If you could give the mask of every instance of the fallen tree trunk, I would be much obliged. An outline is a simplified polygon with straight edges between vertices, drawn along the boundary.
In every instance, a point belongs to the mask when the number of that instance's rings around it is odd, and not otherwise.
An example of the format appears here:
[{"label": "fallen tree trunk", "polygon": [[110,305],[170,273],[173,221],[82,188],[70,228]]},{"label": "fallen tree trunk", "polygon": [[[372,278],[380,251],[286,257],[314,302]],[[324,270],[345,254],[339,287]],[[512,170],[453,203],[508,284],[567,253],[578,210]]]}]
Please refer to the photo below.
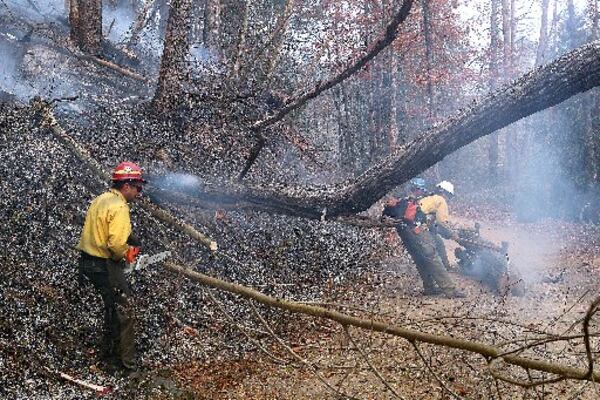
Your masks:
[{"label": "fallen tree trunk", "polygon": [[577,368],[556,363],[509,354],[497,347],[479,342],[441,335],[427,333],[392,325],[371,319],[362,319],[338,312],[319,307],[271,297],[250,288],[215,278],[166,261],[165,268],[170,271],[184,276],[203,285],[233,293],[268,306],[295,313],[299,313],[335,321],[344,326],[352,326],[403,338],[412,343],[420,342],[453,348],[482,355],[489,362],[499,359],[509,364],[521,367],[527,370],[534,370],[554,374],[567,379],[592,381],[597,382],[600,377],[600,372],[591,372],[586,368]]},{"label": "fallen tree trunk", "polygon": [[338,188],[330,187],[322,189],[283,186],[278,189],[266,189],[262,187],[236,184],[217,185],[207,184],[191,195],[201,198],[218,200],[224,204],[234,204],[238,202],[255,205],[257,209],[278,213],[312,218],[333,217],[352,214],[366,210],[389,191],[442,160],[446,156],[481,137],[488,135],[521,119],[558,104],[578,94],[600,85],[600,41],[596,41],[579,48],[542,67],[535,69],[455,114],[443,123],[421,134],[417,138],[365,172],[354,180]]},{"label": "fallen tree trunk", "polygon": [[422,135],[360,176],[338,196],[328,200],[331,204],[329,214],[334,215],[358,212],[366,209],[390,190],[440,161],[446,156],[481,137],[488,135],[523,118],[567,100],[571,97],[600,85],[600,41],[596,41],[579,48],[540,68],[533,70],[450,118],[445,122]]}]

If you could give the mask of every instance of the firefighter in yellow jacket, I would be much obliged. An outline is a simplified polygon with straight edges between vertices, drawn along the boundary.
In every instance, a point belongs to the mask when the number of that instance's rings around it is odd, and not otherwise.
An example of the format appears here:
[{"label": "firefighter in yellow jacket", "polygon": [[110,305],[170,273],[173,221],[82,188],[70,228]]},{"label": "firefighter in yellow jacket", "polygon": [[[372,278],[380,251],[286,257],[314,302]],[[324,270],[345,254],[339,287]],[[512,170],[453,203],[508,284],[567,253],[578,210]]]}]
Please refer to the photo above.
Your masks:
[{"label": "firefighter in yellow jacket", "polygon": [[136,355],[134,340],[134,316],[130,290],[124,271],[126,264],[133,264],[140,250],[139,244],[132,236],[129,203],[139,196],[145,181],[142,177],[142,169],[132,162],[122,162],[115,169],[112,176],[112,189],[94,199],[87,212],[80,240],[77,247],[80,251],[79,270],[80,277],[86,277],[100,293],[104,304],[104,321],[103,356],[113,361],[120,362],[120,366],[128,370],[136,370]]},{"label": "firefighter in yellow jacket", "polygon": [[420,209],[428,217],[428,224],[433,235],[438,253],[442,261],[444,266],[447,270],[451,269],[446,249],[442,237],[448,239],[457,241],[458,237],[456,233],[448,224],[449,214],[449,210],[445,196],[454,196],[454,185],[448,181],[442,181],[436,185],[435,189],[432,194],[421,197],[419,203]]}]

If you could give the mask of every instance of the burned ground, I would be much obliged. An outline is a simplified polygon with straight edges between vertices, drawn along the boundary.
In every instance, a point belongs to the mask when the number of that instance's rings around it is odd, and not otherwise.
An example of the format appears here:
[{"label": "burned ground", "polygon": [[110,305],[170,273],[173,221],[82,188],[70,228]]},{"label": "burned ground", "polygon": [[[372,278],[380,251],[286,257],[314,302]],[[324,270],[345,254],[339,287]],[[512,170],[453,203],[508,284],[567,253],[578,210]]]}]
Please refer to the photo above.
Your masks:
[{"label": "burned ground", "polygon": [[[2,255],[2,370],[5,381],[2,390],[6,396],[33,398],[44,394],[53,398],[77,398],[82,394],[68,385],[57,385],[55,371],[70,371],[94,381],[120,384],[113,378],[101,377],[94,373],[98,358],[94,351],[100,339],[101,305],[90,286],[79,286],[76,272],[77,253],[75,249],[88,202],[106,186],[85,165],[54,140],[30,107],[2,104],[0,113],[2,165],[2,218],[4,222],[0,240],[4,243]],[[172,209],[183,219],[197,226],[216,240],[222,251],[213,257],[195,242],[155,220],[134,205],[132,219],[147,252],[152,253],[168,249],[176,253],[179,261],[203,272],[254,287],[268,294],[300,300],[316,300],[327,287],[326,283],[339,284],[372,269],[368,262],[377,234],[331,222],[310,221],[258,213],[227,212],[223,218],[216,218],[214,210]],[[210,360],[218,354],[222,357],[234,357],[253,348],[229,323],[215,321],[217,312],[202,288],[157,268],[135,277],[134,289],[140,327],[137,340],[144,364],[153,369],[167,368],[191,361]],[[110,127],[107,119],[102,119],[104,130],[88,125],[70,132],[81,142],[89,145],[93,155],[108,170],[120,154],[130,154],[132,158],[151,165],[154,152],[135,145],[135,139],[129,148],[118,146],[120,135],[137,133],[141,142],[143,131],[132,129],[126,133]],[[235,320],[244,321],[249,312],[247,305],[227,296],[222,300]],[[181,332],[187,326],[199,332],[189,337]],[[155,133],[152,139],[167,144],[171,141]],[[170,153],[177,151],[161,145],[160,149]],[[193,164],[185,164],[188,172],[194,172]],[[277,320],[277,311],[267,314]],[[116,111],[118,120],[123,115]]]}]

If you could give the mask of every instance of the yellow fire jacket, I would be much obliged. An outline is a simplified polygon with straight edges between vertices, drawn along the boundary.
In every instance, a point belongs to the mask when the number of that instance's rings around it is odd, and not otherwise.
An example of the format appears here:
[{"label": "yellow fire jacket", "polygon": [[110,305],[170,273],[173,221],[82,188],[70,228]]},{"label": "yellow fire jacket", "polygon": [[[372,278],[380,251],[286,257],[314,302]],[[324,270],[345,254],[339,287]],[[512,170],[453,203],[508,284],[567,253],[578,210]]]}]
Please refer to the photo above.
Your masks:
[{"label": "yellow fire jacket", "polygon": [[422,198],[419,202],[419,205],[424,214],[435,214],[435,218],[437,222],[443,223],[447,221],[449,217],[449,213],[448,206],[446,200],[441,196],[436,194]]},{"label": "yellow fire jacket", "polygon": [[127,240],[132,231],[130,216],[130,210],[126,200],[122,194],[116,189],[111,190],[95,198],[91,204],[87,212],[80,240],[77,248],[82,251],[92,256],[103,258],[111,258],[116,261],[121,260],[128,249]]},{"label": "yellow fire jacket", "polygon": [[435,216],[434,220],[436,231],[444,237],[448,239],[453,238],[454,234],[450,227],[448,226],[449,212],[448,206],[446,200],[440,195],[436,194],[422,198],[419,203],[422,212],[428,215],[433,215]]}]

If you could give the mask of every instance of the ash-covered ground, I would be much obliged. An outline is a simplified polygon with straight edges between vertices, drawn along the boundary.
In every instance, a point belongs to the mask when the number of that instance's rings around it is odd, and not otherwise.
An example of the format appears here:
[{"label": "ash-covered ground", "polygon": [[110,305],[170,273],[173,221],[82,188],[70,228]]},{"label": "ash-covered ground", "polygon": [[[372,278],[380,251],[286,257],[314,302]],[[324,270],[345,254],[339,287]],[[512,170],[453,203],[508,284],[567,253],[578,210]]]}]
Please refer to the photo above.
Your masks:
[{"label": "ash-covered ground", "polygon": [[[137,342],[142,366],[148,371],[141,380],[133,381],[103,369],[97,353],[102,323],[101,301],[91,286],[78,283],[76,271],[77,252],[74,248],[78,240],[86,209],[91,199],[107,188],[87,166],[58,142],[30,107],[0,104],[1,197],[0,208],[2,249],[0,255],[0,355],[1,397],[16,399],[73,399],[94,394],[57,377],[60,371],[91,382],[116,388],[114,398],[149,398],[154,392],[173,397],[186,392],[164,377],[169,368],[191,361],[208,362],[237,357],[257,349],[219,311],[207,297],[206,290],[157,266],[133,276],[138,321]],[[143,251],[151,254],[165,250],[173,250],[179,262],[211,275],[250,286],[270,295],[302,301],[318,300],[324,292],[337,285],[352,285],[354,279],[377,266],[371,260],[381,241],[377,231],[329,222],[312,221],[264,213],[231,211],[217,218],[214,210],[179,208],[162,205],[218,242],[220,251],[213,256],[199,244],[170,227],[153,219],[139,207],[133,206],[132,219],[143,244]],[[194,146],[183,147],[184,140],[175,140],[167,130],[145,128],[144,116],[118,106],[102,109],[95,119],[79,119],[57,111],[58,120],[108,171],[122,159],[134,160],[156,172],[183,171],[200,175],[217,169],[202,157],[186,162],[197,153]],[[229,295],[219,297],[231,317],[242,324],[250,313],[248,306]],[[276,328],[285,330],[286,321],[273,311],[265,312]],[[230,173],[223,163],[223,175]],[[156,153],[169,155],[158,159]],[[239,165],[232,161],[227,167]]]}]

